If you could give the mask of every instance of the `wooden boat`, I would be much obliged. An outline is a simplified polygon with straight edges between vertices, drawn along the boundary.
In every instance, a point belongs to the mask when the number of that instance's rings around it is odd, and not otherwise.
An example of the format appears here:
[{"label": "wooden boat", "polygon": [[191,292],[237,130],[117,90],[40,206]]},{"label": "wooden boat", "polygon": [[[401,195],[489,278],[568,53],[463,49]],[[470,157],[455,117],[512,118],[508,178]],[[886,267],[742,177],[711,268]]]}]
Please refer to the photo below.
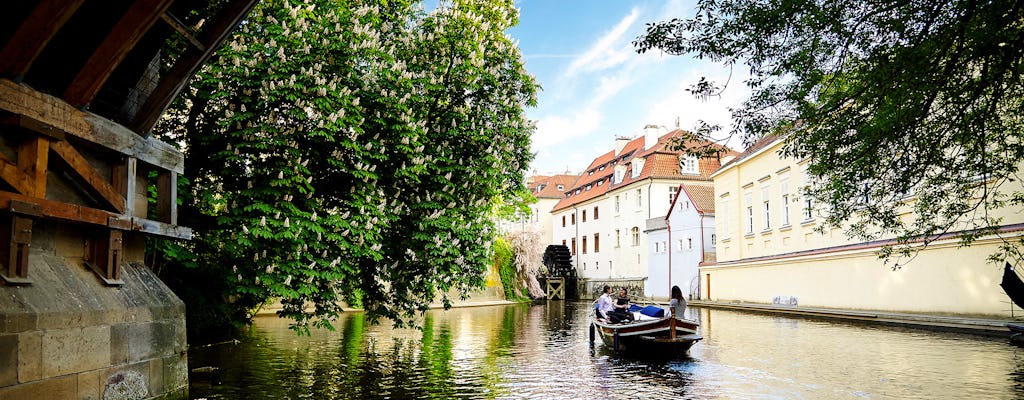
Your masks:
[{"label": "wooden boat", "polygon": [[697,341],[703,339],[699,332],[699,325],[697,321],[677,318],[670,316],[658,318],[648,317],[642,317],[638,313],[634,313],[638,317],[633,321],[613,324],[601,318],[592,318],[590,329],[590,339],[593,344],[595,334],[599,335],[605,345],[617,352],[624,351],[635,354],[654,355],[671,357],[685,354]]}]

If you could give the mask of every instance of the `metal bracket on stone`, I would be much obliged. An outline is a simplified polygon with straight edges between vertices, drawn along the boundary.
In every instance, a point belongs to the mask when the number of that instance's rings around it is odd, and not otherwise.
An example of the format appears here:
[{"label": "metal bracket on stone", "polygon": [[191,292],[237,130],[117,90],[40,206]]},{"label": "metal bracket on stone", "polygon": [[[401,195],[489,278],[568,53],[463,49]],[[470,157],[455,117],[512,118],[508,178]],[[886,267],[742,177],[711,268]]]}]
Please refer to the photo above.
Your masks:
[{"label": "metal bracket on stone", "polygon": [[[5,215],[0,225],[0,262],[4,263],[4,268],[0,268],[0,277],[6,285],[28,285],[33,282],[28,276],[28,269],[29,249],[31,245],[33,223],[34,219],[42,215],[42,208],[38,205],[20,201],[12,201],[9,210],[11,215]],[[4,241],[10,244],[7,246],[3,246]]]},{"label": "metal bracket on stone", "polygon": [[123,250],[123,230],[130,229],[130,221],[112,217],[108,219],[108,229],[102,229],[96,230],[94,235],[88,243],[86,258],[84,263],[108,286],[121,286],[125,284],[120,276]]}]

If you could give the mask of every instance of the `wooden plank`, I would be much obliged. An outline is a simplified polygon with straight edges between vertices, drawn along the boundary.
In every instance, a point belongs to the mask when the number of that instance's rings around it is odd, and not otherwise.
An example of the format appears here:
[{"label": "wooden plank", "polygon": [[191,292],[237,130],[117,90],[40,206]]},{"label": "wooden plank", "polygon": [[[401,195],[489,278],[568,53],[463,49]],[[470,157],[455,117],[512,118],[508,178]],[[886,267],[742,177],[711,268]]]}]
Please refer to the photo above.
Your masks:
[{"label": "wooden plank", "polygon": [[135,206],[137,195],[137,168],[138,166],[137,159],[129,157],[126,164],[126,189],[124,193],[126,194],[126,205],[124,214],[130,217],[135,217]]},{"label": "wooden plank", "polygon": [[40,0],[18,28],[0,52],[0,74],[13,77],[20,81],[50,41],[82,4],[85,0]]},{"label": "wooden plank", "polygon": [[3,123],[20,127],[48,137],[57,140],[66,140],[64,132],[51,125],[42,122],[24,115],[13,115],[3,119]]},{"label": "wooden plank", "polygon": [[168,237],[187,240],[191,240],[192,236],[192,230],[187,227],[168,224],[163,222],[150,220],[142,218],[132,217],[132,230],[144,233]]},{"label": "wooden plank", "polygon": [[47,175],[49,148],[49,141],[41,137],[37,136],[29,139],[19,147],[18,154],[18,167],[21,172],[27,176],[30,183],[29,191],[23,193],[29,196],[40,198],[45,198],[46,192]]},{"label": "wooden plank", "polygon": [[129,8],[101,43],[95,50],[74,79],[64,93],[64,98],[71,104],[77,106],[84,106],[90,103],[113,72],[125,57],[172,3],[174,0],[136,0]]},{"label": "wooden plank", "polygon": [[152,165],[179,173],[184,173],[184,155],[173,146],[150,137],[143,137],[123,126],[91,113],[78,110],[62,100],[6,79],[0,79],[0,109],[36,120],[41,124],[52,127],[68,134],[97,144],[108,149],[140,160]]},{"label": "wooden plank", "polygon": [[136,217],[131,217],[89,207],[50,200],[32,198],[15,193],[0,191],[0,209],[11,209],[12,205],[18,207],[18,202],[22,202],[39,207],[41,217],[65,222],[110,227],[116,229],[126,229],[147,234],[162,236],[178,239],[191,240],[193,231],[189,228]]},{"label": "wooden plank", "polygon": [[33,191],[33,186],[30,177],[19,168],[16,164],[1,153],[0,154],[0,178],[20,193],[27,194]]},{"label": "wooden plank", "polygon": [[119,213],[123,213],[125,209],[125,198],[116,191],[93,167],[85,158],[66,141],[58,141],[51,144],[51,147],[57,155],[61,157],[71,168],[78,178],[87,183],[86,187],[97,195],[106,202],[106,205],[111,207]]},{"label": "wooden plank", "polygon": [[156,88],[149,96],[134,117],[130,127],[137,132],[144,133],[149,132],[165,109],[188,83],[199,67],[207,61],[221,44],[256,4],[259,0],[234,0],[223,9],[207,26],[203,31],[199,40],[205,48],[189,48],[177,59],[169,71],[163,77]]}]

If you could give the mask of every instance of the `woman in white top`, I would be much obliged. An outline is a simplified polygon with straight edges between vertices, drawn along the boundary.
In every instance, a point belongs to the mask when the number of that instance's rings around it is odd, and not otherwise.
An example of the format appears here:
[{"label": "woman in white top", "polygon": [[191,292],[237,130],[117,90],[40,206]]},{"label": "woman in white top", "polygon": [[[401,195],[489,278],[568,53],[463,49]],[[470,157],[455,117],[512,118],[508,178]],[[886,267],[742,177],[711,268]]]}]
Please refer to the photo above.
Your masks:
[{"label": "woman in white top", "polygon": [[682,294],[681,289],[677,286],[673,286],[671,289],[671,298],[669,304],[669,311],[677,318],[683,319],[687,303]]}]

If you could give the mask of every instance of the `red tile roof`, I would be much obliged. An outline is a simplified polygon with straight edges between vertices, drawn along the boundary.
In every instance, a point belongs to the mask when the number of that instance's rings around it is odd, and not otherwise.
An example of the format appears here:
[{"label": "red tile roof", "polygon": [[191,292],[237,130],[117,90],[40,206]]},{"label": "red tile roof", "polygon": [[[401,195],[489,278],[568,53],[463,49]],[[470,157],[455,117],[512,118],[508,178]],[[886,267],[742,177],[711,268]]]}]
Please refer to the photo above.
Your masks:
[{"label": "red tile roof", "polygon": [[[615,154],[614,150],[603,154],[594,159],[573,186],[563,194],[562,200],[553,207],[554,212],[598,197],[614,189],[627,186],[633,183],[654,178],[663,178],[696,181],[710,181],[710,174],[719,168],[720,164],[719,159],[703,158],[698,161],[698,174],[682,174],[679,169],[679,156],[683,151],[672,149],[675,140],[683,136],[684,131],[676,130],[662,135],[654,146],[645,150],[645,136],[640,136],[629,141],[619,153]],[[624,165],[626,170],[621,183],[611,184],[611,179],[616,165]],[[638,176],[634,178],[632,170],[633,166],[631,160],[636,157],[644,157],[644,165]],[[712,143],[712,146],[721,147],[724,155],[737,155],[735,151],[727,147]],[[708,143],[692,142],[684,145],[689,148]]]},{"label": "red tile roof", "polygon": [[[532,177],[529,183],[532,195],[537,198],[563,198],[565,190],[572,187],[581,176],[575,175],[559,174],[561,175],[547,176],[539,175]],[[557,186],[562,185],[563,189],[559,190]],[[537,187],[541,187],[540,191]]]}]

